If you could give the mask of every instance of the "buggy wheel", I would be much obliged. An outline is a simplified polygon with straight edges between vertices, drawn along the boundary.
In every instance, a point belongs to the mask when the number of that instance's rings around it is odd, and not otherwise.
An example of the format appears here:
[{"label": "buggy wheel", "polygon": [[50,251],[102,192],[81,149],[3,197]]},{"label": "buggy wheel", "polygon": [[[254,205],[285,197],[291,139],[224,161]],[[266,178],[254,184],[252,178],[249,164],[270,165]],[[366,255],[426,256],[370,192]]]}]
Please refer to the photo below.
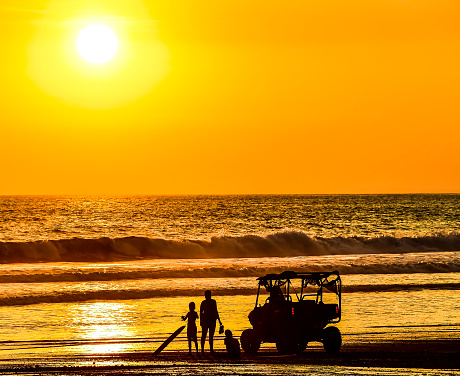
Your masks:
[{"label": "buggy wheel", "polygon": [[259,350],[261,342],[260,340],[257,336],[254,330],[255,329],[247,329],[242,332],[240,339],[242,348],[245,352],[249,354],[255,354]]},{"label": "buggy wheel", "polygon": [[329,353],[336,353],[340,351],[341,346],[342,342],[340,330],[336,327],[330,326],[332,327],[327,327],[323,329],[322,340],[325,351]]}]

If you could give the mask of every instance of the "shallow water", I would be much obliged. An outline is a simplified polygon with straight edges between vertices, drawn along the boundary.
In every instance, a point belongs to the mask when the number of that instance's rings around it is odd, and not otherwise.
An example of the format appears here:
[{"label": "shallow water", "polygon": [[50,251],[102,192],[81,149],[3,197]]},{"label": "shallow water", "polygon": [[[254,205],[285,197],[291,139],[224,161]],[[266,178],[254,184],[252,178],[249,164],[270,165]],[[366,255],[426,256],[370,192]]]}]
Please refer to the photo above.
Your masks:
[{"label": "shallow water", "polygon": [[[184,323],[179,317],[187,312],[189,302],[194,301],[199,305],[202,297],[175,296],[144,299],[40,304],[0,307],[0,359],[36,358],[46,354],[61,355],[107,354],[123,352],[152,351],[171,333]],[[442,289],[419,289],[406,291],[372,292],[357,292],[343,295],[343,307],[342,321],[337,325],[342,332],[344,345],[365,342],[382,342],[410,338],[415,339],[454,338],[460,334],[460,327],[458,290]],[[238,337],[244,329],[250,327],[247,315],[254,307],[255,295],[215,296],[224,325]],[[185,334],[181,334],[166,350],[187,350]],[[216,349],[223,349],[223,336],[217,336]],[[206,279],[207,285],[219,285],[221,279]],[[448,278],[454,280],[460,279],[460,273],[456,273]],[[274,348],[274,344],[263,344],[262,348]],[[357,276],[352,276],[355,282],[362,283]],[[316,348],[322,344],[312,343]],[[417,278],[413,275],[411,283]],[[348,276],[344,276],[345,284]]]}]

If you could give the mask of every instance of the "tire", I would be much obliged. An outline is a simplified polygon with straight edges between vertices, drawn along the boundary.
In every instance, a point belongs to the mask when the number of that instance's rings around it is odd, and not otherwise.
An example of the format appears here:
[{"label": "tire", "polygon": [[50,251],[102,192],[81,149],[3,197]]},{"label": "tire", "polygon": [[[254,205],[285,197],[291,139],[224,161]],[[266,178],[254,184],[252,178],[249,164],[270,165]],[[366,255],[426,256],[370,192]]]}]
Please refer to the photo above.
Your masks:
[{"label": "tire", "polygon": [[245,352],[246,353],[251,354],[255,354],[259,350],[261,342],[259,338],[257,336],[254,330],[255,329],[247,329],[242,332],[240,339],[242,348]]},{"label": "tire", "polygon": [[322,340],[325,351],[329,353],[338,353],[340,350],[342,343],[341,335],[340,330],[336,327],[330,326],[332,327],[326,327],[323,331],[323,338]]}]

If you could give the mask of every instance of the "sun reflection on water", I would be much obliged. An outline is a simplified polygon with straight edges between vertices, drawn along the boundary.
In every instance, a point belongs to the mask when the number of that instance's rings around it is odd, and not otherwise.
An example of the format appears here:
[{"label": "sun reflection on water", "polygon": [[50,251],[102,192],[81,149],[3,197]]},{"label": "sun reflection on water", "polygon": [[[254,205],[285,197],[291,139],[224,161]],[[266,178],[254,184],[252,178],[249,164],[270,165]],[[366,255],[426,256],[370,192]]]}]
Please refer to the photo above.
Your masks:
[{"label": "sun reflection on water", "polygon": [[82,346],[83,352],[94,354],[107,354],[131,351],[135,349],[136,344],[122,341],[136,336],[137,332],[134,328],[127,325],[131,320],[131,315],[126,305],[116,302],[92,302],[76,306],[73,312],[73,325],[80,328],[81,337],[89,342],[87,345]]}]

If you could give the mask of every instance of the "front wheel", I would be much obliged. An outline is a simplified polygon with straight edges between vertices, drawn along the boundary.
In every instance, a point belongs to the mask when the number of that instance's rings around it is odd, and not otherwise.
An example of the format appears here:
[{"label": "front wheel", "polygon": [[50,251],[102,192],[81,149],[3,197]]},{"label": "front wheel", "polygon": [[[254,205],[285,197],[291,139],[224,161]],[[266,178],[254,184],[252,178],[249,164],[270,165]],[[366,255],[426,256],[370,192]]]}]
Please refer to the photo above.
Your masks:
[{"label": "front wheel", "polygon": [[323,331],[322,340],[325,351],[329,353],[336,353],[340,351],[341,346],[342,342],[340,330],[336,327],[330,326],[331,327],[326,327]]},{"label": "front wheel", "polygon": [[259,350],[261,342],[260,340],[257,336],[254,330],[255,329],[247,329],[242,332],[240,339],[242,348],[245,352],[249,354],[255,354]]}]

